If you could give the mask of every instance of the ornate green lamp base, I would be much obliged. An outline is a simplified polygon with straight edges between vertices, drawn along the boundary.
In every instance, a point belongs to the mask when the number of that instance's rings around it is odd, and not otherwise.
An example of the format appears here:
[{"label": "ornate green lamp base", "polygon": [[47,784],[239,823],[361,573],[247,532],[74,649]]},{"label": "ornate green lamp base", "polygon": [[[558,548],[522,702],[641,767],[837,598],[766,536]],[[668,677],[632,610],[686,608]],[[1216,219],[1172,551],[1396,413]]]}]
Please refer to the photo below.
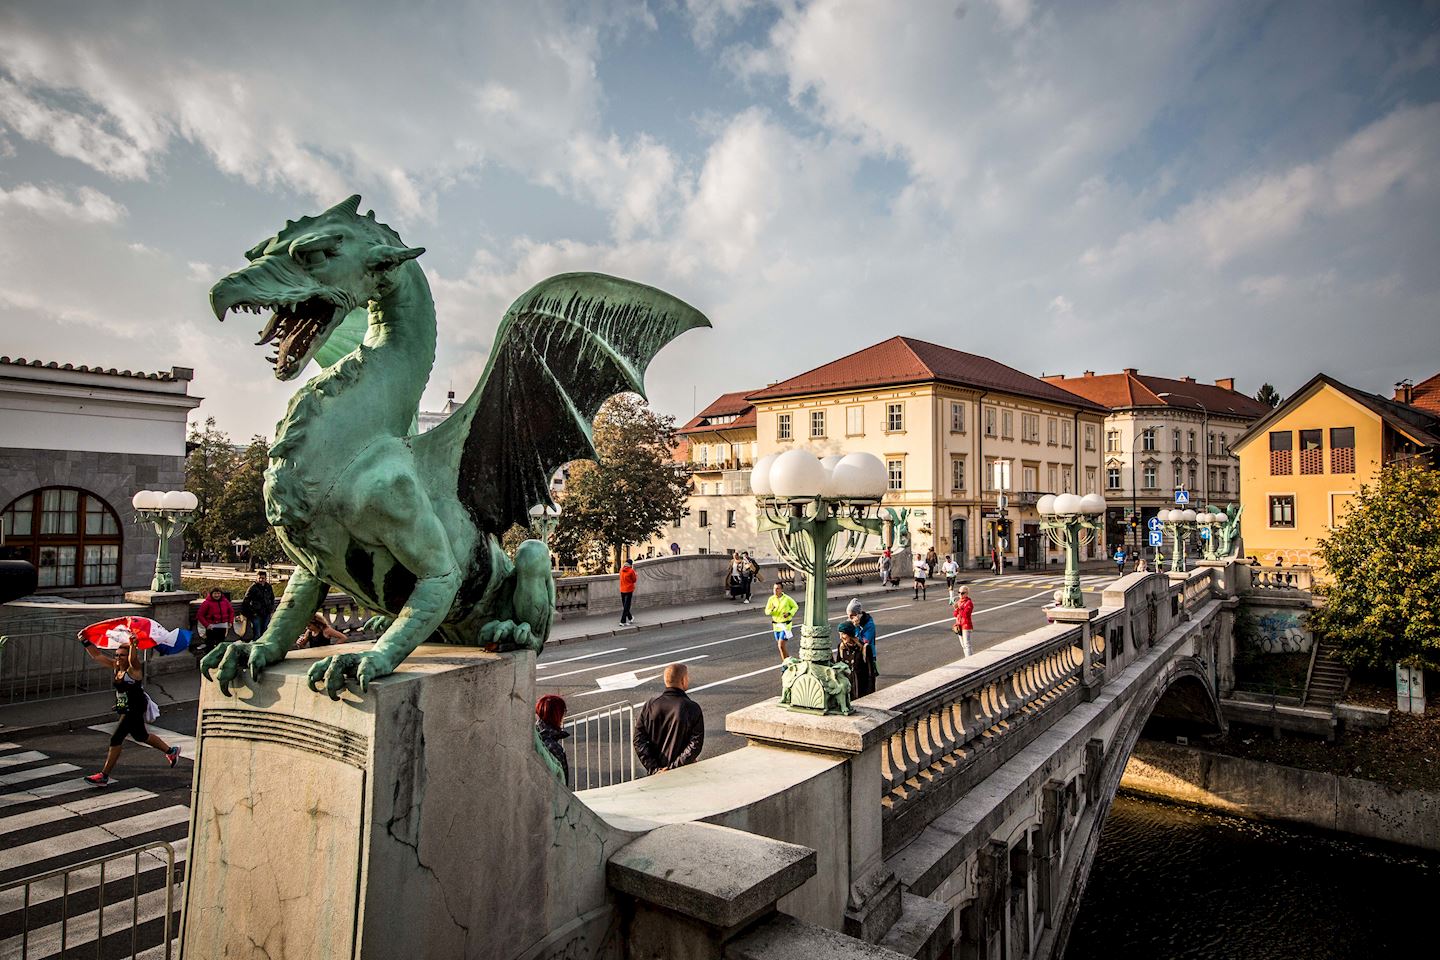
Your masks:
[{"label": "ornate green lamp base", "polygon": [[852,685],[848,663],[830,661],[829,629],[804,626],[801,632],[802,657],[790,657],[785,662],[782,680],[781,704],[796,712],[847,715],[851,713],[850,696]]}]

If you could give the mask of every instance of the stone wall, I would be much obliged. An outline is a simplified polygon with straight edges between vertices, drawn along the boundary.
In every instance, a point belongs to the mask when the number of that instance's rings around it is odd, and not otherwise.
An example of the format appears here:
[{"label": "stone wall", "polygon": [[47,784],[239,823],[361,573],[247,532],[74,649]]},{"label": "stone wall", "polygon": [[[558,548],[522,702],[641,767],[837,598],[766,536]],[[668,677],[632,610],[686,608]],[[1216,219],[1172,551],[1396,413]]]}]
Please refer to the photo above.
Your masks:
[{"label": "stone wall", "polygon": [[1241,816],[1284,821],[1431,850],[1440,850],[1440,792],[1400,789],[1370,781],[1239,758],[1187,746],[1151,741],[1140,741],[1133,752],[1120,785],[1125,789],[1172,801],[1205,807]]},{"label": "stone wall", "polygon": [[[0,448],[0,510],[22,495],[45,486],[77,487],[106,501],[115,512],[120,525],[121,543],[120,584],[108,586],[44,589],[42,593],[100,601],[118,601],[126,590],[149,588],[154,572],[157,544],[155,534],[148,525],[136,525],[130,499],[141,489],[181,489],[186,481],[184,456],[9,448]],[[181,537],[175,537],[171,545],[171,555],[177,571],[183,546]]]}]

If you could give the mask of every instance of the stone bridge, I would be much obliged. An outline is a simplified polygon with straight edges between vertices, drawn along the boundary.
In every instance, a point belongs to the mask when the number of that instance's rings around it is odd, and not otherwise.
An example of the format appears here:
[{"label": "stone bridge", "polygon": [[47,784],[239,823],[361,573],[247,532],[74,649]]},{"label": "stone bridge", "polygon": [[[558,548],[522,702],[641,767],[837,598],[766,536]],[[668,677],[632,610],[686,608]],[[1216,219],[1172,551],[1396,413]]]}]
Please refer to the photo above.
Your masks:
[{"label": "stone bridge", "polygon": [[[729,715],[727,728],[748,738],[746,747],[674,771],[578,794],[559,784],[533,748],[534,657],[528,653],[501,655],[426,645],[361,700],[317,697],[304,688],[307,651],[278,664],[238,699],[223,698],[207,684],[201,706],[181,957],[343,956],[363,958],[411,955],[522,960],[690,960],[1045,958],[1060,956],[1085,885],[1103,821],[1135,741],[1147,724],[1204,734],[1223,726],[1216,699],[1229,691],[1237,589],[1249,582],[1242,567],[1215,562],[1184,575],[1136,574],[1112,584],[1095,610],[1075,612],[1010,641],[860,699],[852,716],[806,716],[766,702]],[[282,834],[324,857],[286,855]]]}]

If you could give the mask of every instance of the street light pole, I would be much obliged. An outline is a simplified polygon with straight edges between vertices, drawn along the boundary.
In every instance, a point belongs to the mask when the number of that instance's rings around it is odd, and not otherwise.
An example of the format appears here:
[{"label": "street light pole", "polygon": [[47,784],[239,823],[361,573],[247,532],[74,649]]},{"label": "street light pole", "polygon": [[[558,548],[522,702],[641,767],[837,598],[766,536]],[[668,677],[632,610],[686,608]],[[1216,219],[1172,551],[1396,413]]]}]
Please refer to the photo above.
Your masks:
[{"label": "street light pole", "polygon": [[176,588],[170,562],[169,542],[172,537],[182,532],[189,524],[198,505],[197,496],[187,491],[170,491],[166,492],[142,490],[131,498],[137,521],[150,523],[159,537],[154,575],[151,587],[152,592],[170,592]]}]

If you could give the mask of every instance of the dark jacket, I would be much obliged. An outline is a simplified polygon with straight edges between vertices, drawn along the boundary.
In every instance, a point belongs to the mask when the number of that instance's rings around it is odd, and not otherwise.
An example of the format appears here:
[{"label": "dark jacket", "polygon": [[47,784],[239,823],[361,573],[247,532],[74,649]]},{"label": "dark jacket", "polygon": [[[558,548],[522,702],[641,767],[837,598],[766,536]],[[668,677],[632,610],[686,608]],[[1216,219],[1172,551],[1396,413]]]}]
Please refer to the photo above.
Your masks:
[{"label": "dark jacket", "polygon": [[270,616],[277,604],[272,586],[268,583],[263,584],[257,581],[249,587],[242,602],[242,608],[249,617],[259,616],[266,617]]},{"label": "dark jacket", "polygon": [[535,729],[542,743],[559,764],[563,770],[564,781],[567,786],[571,786],[570,771],[567,754],[561,741],[572,736],[569,732],[552,726],[537,717],[535,721]]},{"label": "dark jacket", "polygon": [[679,688],[667,687],[662,693],[645,704],[635,724],[633,742],[636,755],[648,772],[653,773],[663,768],[680,766],[695,762],[701,753],[704,739],[703,710]]},{"label": "dark jacket", "polygon": [[842,634],[839,649],[839,659],[850,666],[852,687],[850,698],[854,699],[874,693],[876,676],[870,649],[865,642],[855,636]]}]

